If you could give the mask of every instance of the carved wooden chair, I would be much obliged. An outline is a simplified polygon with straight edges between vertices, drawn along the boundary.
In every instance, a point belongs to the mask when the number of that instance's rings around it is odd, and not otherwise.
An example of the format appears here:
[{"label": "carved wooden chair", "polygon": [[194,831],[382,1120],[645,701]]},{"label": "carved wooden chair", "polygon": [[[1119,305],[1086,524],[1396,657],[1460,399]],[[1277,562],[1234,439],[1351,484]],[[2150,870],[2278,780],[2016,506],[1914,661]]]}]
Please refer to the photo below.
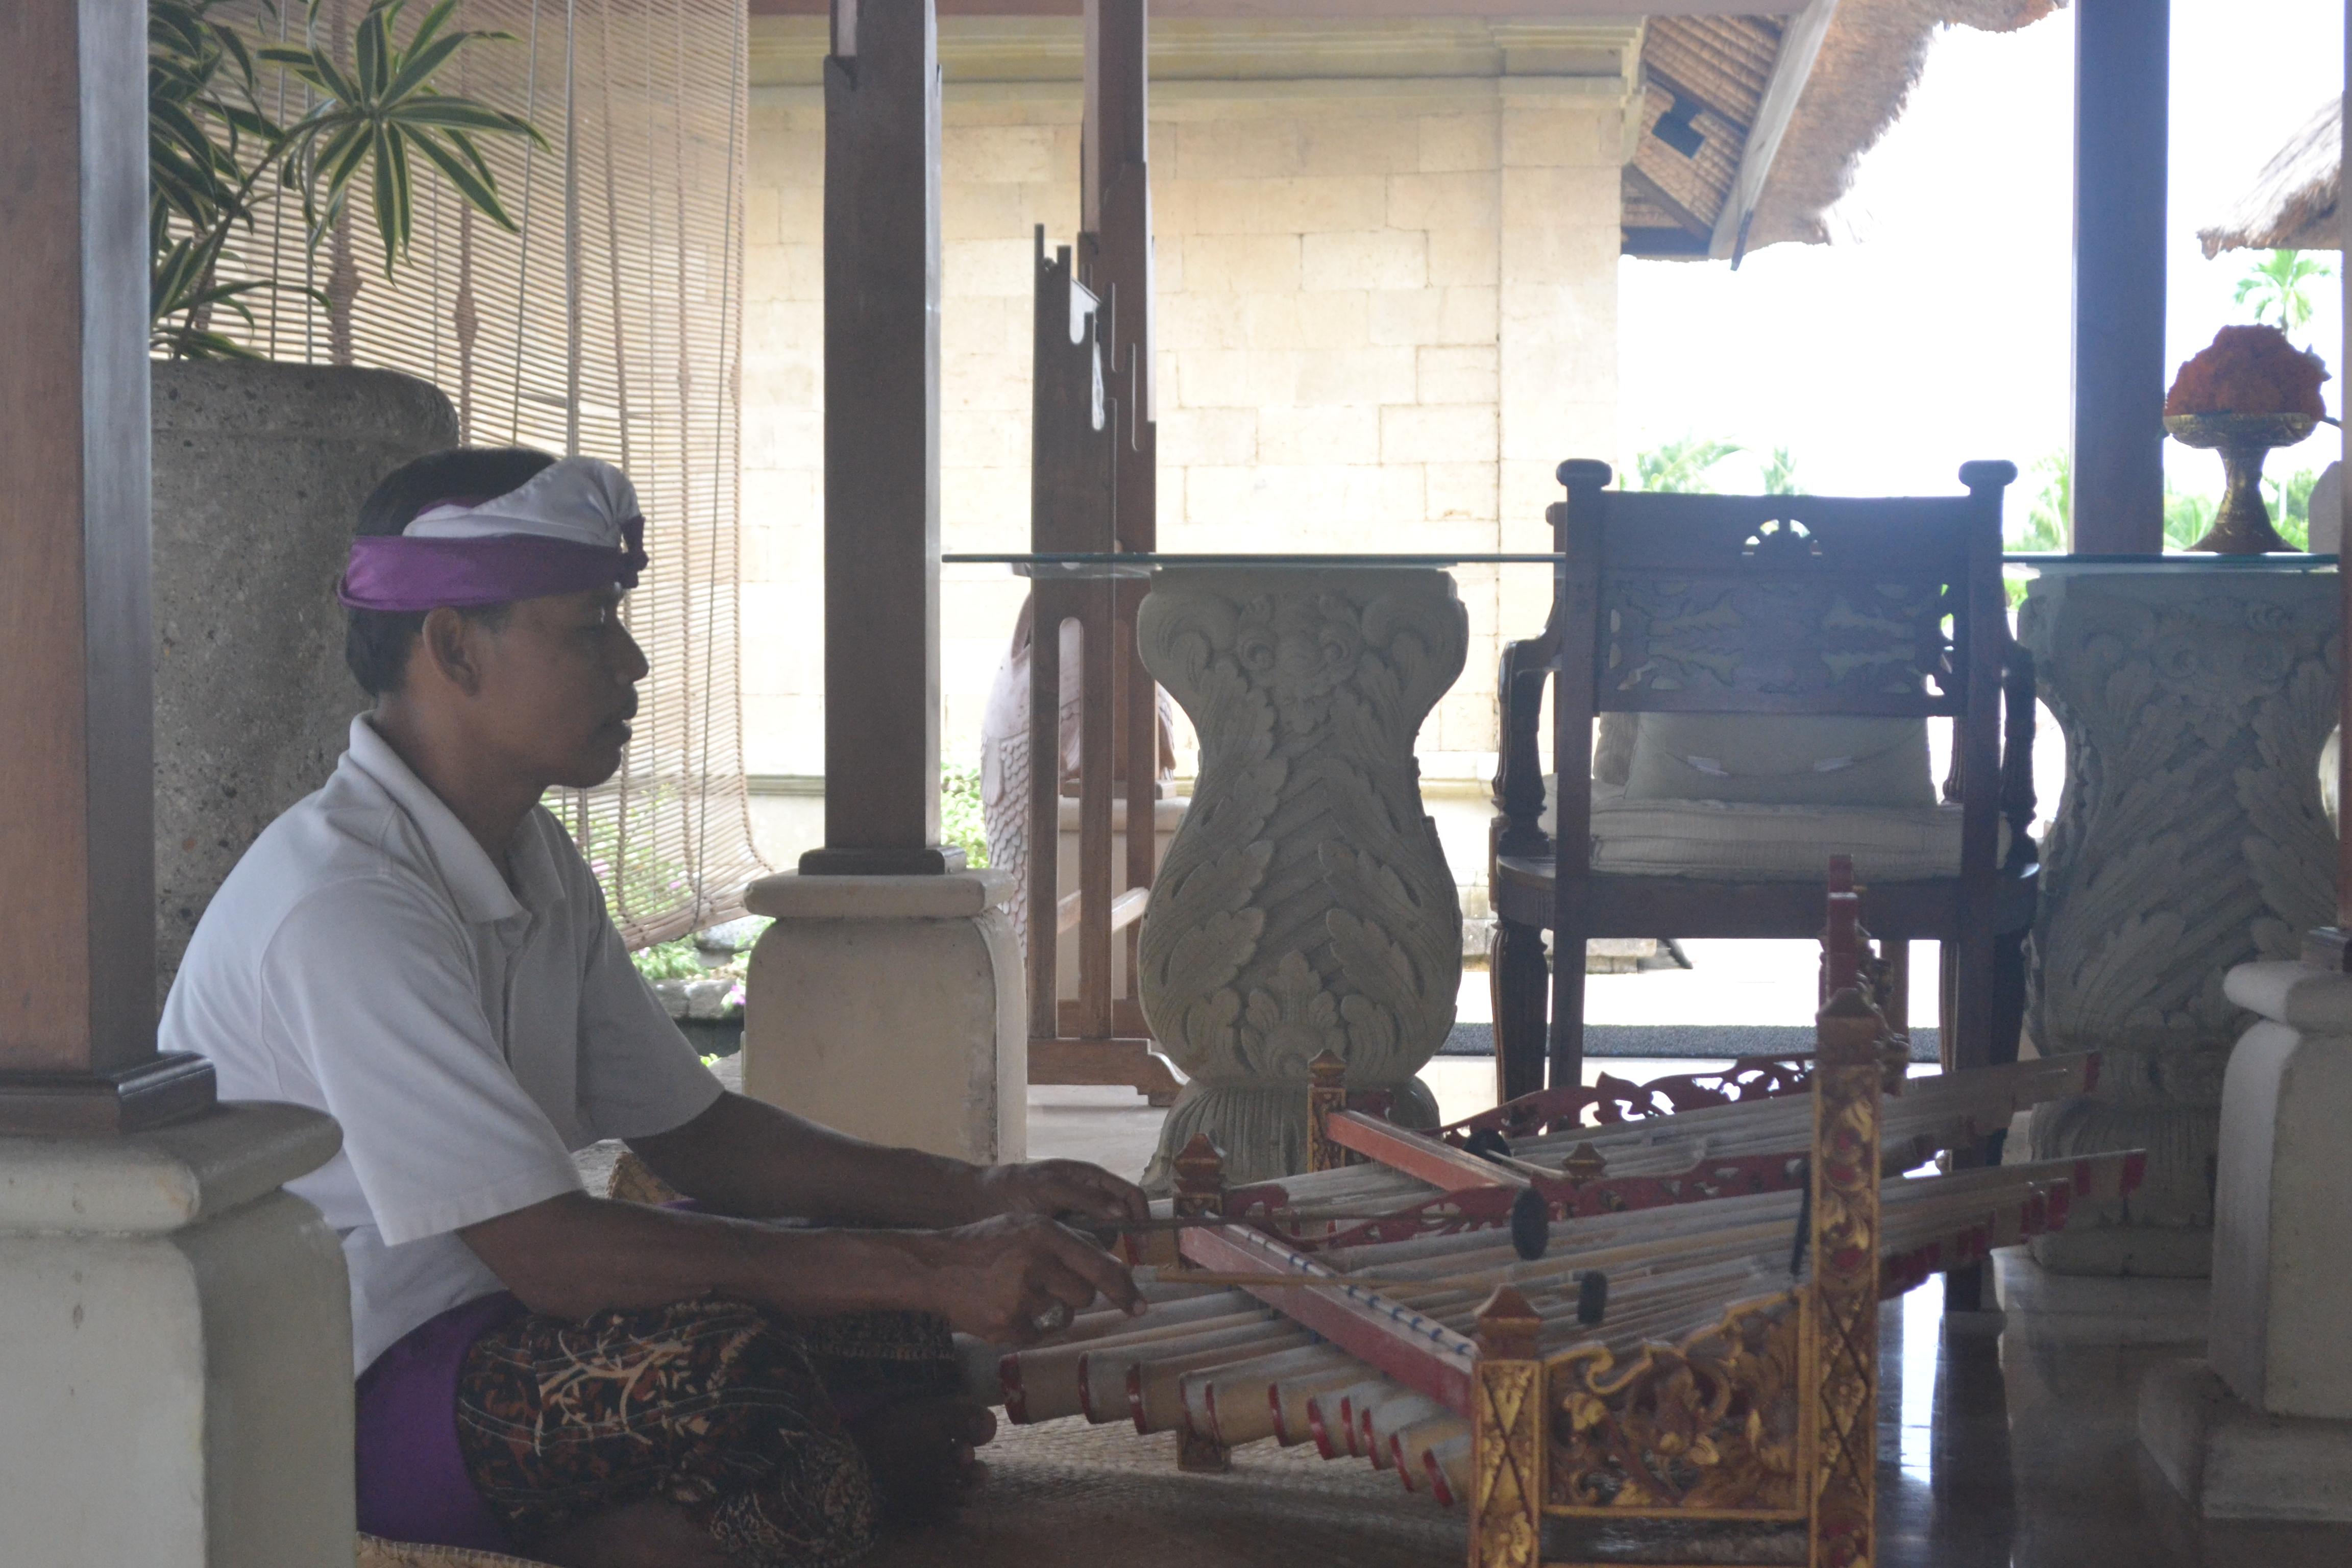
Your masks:
[{"label": "carved wooden chair", "polygon": [[[1580,1081],[1586,943],[1592,937],[1807,938],[1821,929],[1819,883],[1830,853],[1855,854],[1863,923],[1889,944],[1895,1007],[1906,1005],[1908,939],[1940,942],[1942,1055],[1948,1068],[2015,1059],[2023,1010],[2021,943],[2035,907],[2037,856],[2032,840],[2033,688],[2030,658],[2010,639],[2000,574],[2002,492],[2016,470],[2004,461],[1964,465],[1965,496],[1882,500],[1612,492],[1607,464],[1571,459],[1558,470],[1569,498],[1548,511],[1562,562],[1550,620],[1541,637],[1506,646],[1499,672],[1502,741],[1490,849],[1490,888],[1498,920],[1492,973],[1501,1098]],[[1629,799],[1593,780],[1595,717],[1609,714],[1769,716],[1867,716],[1953,721],[1952,765],[1938,803],[1922,776],[1923,805],[1912,811]],[[1546,680],[1556,681],[1551,758],[1559,799],[1549,814],[1538,719]],[[1547,987],[1544,930],[1559,955]]]}]

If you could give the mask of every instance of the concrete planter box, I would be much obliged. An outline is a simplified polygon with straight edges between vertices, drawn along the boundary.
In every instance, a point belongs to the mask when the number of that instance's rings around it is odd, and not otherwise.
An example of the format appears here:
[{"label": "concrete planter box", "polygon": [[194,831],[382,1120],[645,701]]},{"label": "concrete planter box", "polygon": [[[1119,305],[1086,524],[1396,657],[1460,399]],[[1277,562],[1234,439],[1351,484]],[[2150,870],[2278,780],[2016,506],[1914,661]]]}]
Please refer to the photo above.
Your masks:
[{"label": "concrete planter box", "polygon": [[322,784],[343,749],[349,721],[365,700],[342,663],[343,615],[334,597],[358,504],[388,470],[425,452],[458,444],[458,426],[449,401],[429,384],[391,372],[270,363],[158,363],[152,366],[158,1003],[211,896],[257,832],[288,806]]}]

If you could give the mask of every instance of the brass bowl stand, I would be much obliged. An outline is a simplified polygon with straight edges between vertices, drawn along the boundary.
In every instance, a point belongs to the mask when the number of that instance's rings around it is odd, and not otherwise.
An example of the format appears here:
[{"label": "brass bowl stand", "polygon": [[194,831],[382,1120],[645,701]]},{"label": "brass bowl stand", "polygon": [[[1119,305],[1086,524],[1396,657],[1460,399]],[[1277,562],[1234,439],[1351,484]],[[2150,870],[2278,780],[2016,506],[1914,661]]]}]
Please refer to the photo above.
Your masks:
[{"label": "brass bowl stand", "polygon": [[2313,416],[2295,414],[2204,414],[2165,416],[2164,424],[2174,437],[2189,447],[2220,451],[2225,472],[2225,490],[2211,528],[2189,549],[2225,554],[2250,554],[2288,551],[2293,548],[2273,528],[2260,489],[2267,450],[2301,442],[2312,433],[2318,422]]}]

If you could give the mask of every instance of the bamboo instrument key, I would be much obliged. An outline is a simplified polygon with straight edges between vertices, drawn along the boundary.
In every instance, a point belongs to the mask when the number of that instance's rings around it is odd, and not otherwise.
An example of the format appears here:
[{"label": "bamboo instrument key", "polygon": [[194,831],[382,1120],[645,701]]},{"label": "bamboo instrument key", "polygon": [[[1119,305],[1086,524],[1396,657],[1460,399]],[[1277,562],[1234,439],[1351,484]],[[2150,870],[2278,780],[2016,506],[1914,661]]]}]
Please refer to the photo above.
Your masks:
[{"label": "bamboo instrument key", "polygon": [[[1139,1221],[1110,1219],[1089,1215],[1064,1215],[1062,1223],[1099,1235],[1171,1233],[1201,1228],[1251,1224],[1246,1217],[1205,1215],[1187,1216],[1157,1216]],[[1534,1262],[1542,1258],[1549,1249],[1550,1216],[1542,1194],[1532,1188],[1521,1191],[1510,1207],[1507,1228],[1514,1248],[1523,1259]],[[1397,1219],[1396,1214],[1317,1215],[1305,1223],[1317,1225],[1349,1225]]]},{"label": "bamboo instrument key", "polygon": [[[1352,1286],[1370,1290],[1409,1290],[1427,1292],[1497,1283],[1486,1272],[1459,1277],[1411,1279],[1348,1275],[1319,1276],[1286,1273],[1181,1271],[1171,1269],[1159,1275],[1160,1284],[1195,1284],[1206,1287],[1242,1288],[1307,1288]],[[1540,1295],[1563,1294],[1570,1284],[1577,1289],[1579,1322],[1597,1327],[1605,1318],[1609,1295],[1609,1278],[1600,1270],[1586,1270],[1567,1280],[1502,1280],[1525,1292]]]},{"label": "bamboo instrument key", "polygon": [[[1160,1272],[1158,1282],[1162,1285],[1184,1284],[1209,1287],[1307,1288],[1351,1286],[1372,1290],[1444,1290],[1468,1281],[1481,1282],[1469,1276],[1463,1280],[1441,1278],[1410,1279],[1347,1275],[1200,1271],[1168,1268]],[[1523,1282],[1525,1288],[1534,1288],[1537,1282]]]}]

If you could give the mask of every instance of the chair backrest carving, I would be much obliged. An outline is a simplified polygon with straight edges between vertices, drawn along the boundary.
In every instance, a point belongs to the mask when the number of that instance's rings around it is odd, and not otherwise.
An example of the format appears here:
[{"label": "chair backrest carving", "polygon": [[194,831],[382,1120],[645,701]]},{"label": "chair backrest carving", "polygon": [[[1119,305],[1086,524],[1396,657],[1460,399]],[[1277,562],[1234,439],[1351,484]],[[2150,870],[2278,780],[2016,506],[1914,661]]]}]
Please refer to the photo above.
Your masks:
[{"label": "chair backrest carving", "polygon": [[1597,518],[1586,518],[1577,500],[1553,510],[1565,548],[1593,563],[1596,710],[1955,715],[1966,705],[1969,530],[1978,511],[1970,498],[1927,498],[1883,501],[1799,497],[1733,497],[1596,493]]}]

